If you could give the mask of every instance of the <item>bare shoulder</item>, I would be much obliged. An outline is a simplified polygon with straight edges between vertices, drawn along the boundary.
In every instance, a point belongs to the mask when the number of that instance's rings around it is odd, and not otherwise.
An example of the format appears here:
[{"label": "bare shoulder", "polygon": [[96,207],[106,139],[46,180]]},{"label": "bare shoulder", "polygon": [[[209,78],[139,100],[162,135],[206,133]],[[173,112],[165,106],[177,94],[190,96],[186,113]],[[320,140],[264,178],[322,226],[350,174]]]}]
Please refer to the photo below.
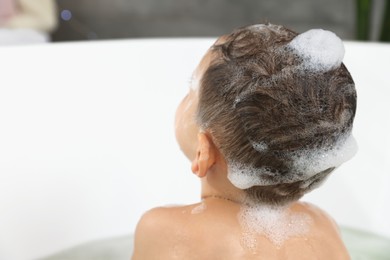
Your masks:
[{"label": "bare shoulder", "polygon": [[137,225],[135,233],[133,260],[146,259],[159,259],[159,255],[171,245],[173,234],[180,224],[181,221],[179,212],[185,210],[185,207],[158,207],[150,210],[143,214]]},{"label": "bare shoulder", "polygon": [[301,212],[309,215],[313,221],[314,222],[313,224],[327,229],[336,231],[338,234],[338,229],[339,229],[335,221],[334,220],[327,212],[315,205],[307,202],[298,202],[293,205],[292,209],[295,211]]},{"label": "bare shoulder", "polygon": [[[232,234],[237,229],[237,215],[235,211],[232,215],[230,211],[226,214],[227,205],[213,205],[217,202],[201,202],[195,204],[183,206],[154,208],[145,213],[141,218],[136,229],[135,236],[133,260],[148,259],[172,259],[173,255],[179,259],[205,259],[204,254],[210,255],[214,248],[218,248],[222,247],[225,251],[217,250],[219,255],[226,253],[226,248],[222,246],[231,242]],[[199,250],[199,244],[207,244],[207,250]],[[215,237],[220,238],[215,241]]]},{"label": "bare shoulder", "polygon": [[327,257],[327,259],[350,259],[346,248],[342,240],[338,225],[336,223],[330,215],[323,210],[316,206],[310,203],[302,202],[298,202],[291,207],[292,211],[300,212],[306,214],[310,217],[312,223],[310,230],[310,234],[308,234],[309,239],[306,243],[317,252],[322,252],[322,255]]},{"label": "bare shoulder", "polygon": [[136,235],[148,234],[159,233],[168,227],[164,225],[170,220],[174,220],[175,216],[178,216],[177,211],[182,207],[158,207],[149,210],[143,214],[139,221],[137,225],[136,231]]},{"label": "bare shoulder", "polygon": [[179,207],[158,207],[151,209],[144,213],[138,223],[137,228],[138,228],[144,231],[157,228],[160,226],[161,222],[167,220],[167,218],[172,217],[172,216],[177,209]]}]

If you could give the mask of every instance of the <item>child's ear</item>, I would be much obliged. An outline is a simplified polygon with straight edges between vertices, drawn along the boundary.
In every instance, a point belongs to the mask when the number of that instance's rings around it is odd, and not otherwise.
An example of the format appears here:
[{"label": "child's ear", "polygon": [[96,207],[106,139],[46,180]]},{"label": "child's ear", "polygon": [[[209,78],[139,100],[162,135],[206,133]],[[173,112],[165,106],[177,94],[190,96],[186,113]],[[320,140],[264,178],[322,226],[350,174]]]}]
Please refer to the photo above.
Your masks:
[{"label": "child's ear", "polygon": [[192,163],[192,172],[201,178],[205,177],[210,167],[214,165],[215,163],[215,158],[216,152],[215,147],[212,141],[206,133],[202,132],[198,134],[198,144],[196,156]]}]

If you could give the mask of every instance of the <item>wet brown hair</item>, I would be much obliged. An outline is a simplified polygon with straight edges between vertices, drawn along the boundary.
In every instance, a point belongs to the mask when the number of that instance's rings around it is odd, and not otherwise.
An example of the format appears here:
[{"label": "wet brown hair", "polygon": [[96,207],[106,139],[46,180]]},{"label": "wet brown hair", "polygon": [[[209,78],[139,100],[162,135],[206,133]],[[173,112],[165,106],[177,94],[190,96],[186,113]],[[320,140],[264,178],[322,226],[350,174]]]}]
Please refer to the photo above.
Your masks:
[{"label": "wet brown hair", "polygon": [[[356,93],[353,80],[344,64],[335,69],[324,72],[312,72],[297,69],[302,62],[301,58],[288,49],[287,44],[298,34],[284,27],[269,24],[243,27],[226,36],[211,48],[213,59],[203,75],[199,92],[199,104],[197,114],[197,120],[200,126],[211,134],[214,142],[228,162],[238,163],[256,168],[265,167],[274,174],[267,176],[276,184],[264,186],[255,186],[245,190],[249,198],[256,202],[272,204],[284,204],[298,199],[326,178],[329,173],[333,171],[333,167],[318,173],[309,179],[292,182],[278,182],[279,177],[302,174],[291,169],[293,161],[287,154],[304,149],[332,146],[340,136],[351,131],[356,109]],[[266,144],[266,149],[256,149],[255,144]]]}]

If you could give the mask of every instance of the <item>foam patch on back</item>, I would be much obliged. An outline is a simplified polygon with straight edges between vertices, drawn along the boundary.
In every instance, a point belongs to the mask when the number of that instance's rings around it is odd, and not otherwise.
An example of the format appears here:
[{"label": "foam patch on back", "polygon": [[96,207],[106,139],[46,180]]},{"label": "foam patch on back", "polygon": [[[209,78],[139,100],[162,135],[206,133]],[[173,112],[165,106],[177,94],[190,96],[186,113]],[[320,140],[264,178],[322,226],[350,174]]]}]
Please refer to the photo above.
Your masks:
[{"label": "foam patch on back", "polygon": [[339,37],[338,37],[332,32],[326,30],[318,29],[312,29],[295,37],[288,45],[293,51],[303,58],[302,68],[317,72],[326,71],[339,67],[343,59],[345,51],[343,43]]},{"label": "foam patch on back", "polygon": [[281,247],[285,241],[293,237],[300,237],[304,236],[308,233],[313,222],[312,218],[308,214],[293,212],[288,209],[281,207],[277,207],[262,205],[249,205],[241,208],[241,211],[239,215],[239,221],[244,230],[243,238],[244,246],[251,249],[255,249],[256,245],[256,241],[255,237],[260,234],[265,236],[277,247]]}]

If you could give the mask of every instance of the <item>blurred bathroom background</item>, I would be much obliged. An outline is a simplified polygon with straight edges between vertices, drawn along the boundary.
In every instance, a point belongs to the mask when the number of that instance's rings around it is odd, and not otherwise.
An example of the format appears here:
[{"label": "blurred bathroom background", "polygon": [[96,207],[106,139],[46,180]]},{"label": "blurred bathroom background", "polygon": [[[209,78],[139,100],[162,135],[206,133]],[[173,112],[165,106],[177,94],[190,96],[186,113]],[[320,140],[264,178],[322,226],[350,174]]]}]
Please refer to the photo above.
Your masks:
[{"label": "blurred bathroom background", "polygon": [[[249,0],[101,0],[0,0],[0,43],[13,43],[6,37],[17,37],[21,41],[33,37],[32,43],[39,35],[31,35],[31,30],[39,33],[42,41],[73,41],[130,38],[173,37],[214,37],[228,32],[237,27],[253,23],[266,22],[285,25],[301,33],[310,28],[323,28],[333,31],[345,40],[390,41],[390,0],[329,0],[325,1],[315,0],[277,0],[273,1]],[[26,37],[18,30],[18,36],[13,35],[15,29],[28,29],[30,34]]]}]

